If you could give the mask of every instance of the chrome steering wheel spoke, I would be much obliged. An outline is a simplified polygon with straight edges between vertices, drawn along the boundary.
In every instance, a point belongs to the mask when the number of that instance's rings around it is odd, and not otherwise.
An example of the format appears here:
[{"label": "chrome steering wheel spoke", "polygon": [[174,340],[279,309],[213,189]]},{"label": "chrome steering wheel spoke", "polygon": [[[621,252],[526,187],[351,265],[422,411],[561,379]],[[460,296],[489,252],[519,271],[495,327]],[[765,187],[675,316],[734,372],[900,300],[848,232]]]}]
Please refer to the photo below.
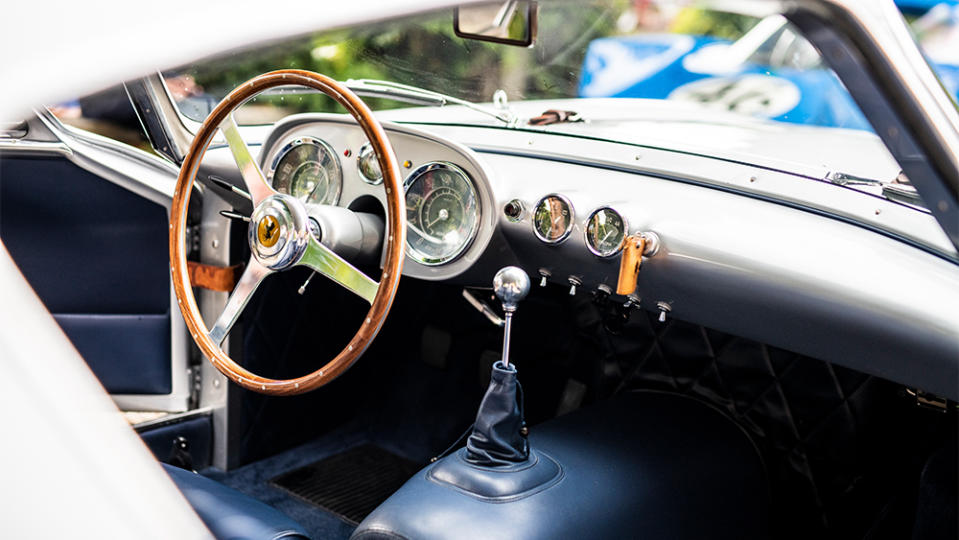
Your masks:
[{"label": "chrome steering wheel spoke", "polygon": [[240,135],[238,126],[232,114],[228,114],[219,127],[225,138],[243,179],[252,201],[254,207],[267,198],[277,194],[269,184],[247,145]]},{"label": "chrome steering wheel spoke", "polygon": [[372,304],[380,284],[360,271],[329,248],[318,241],[311,234],[306,248],[296,265],[308,267],[334,281]]},{"label": "chrome steering wheel spoke", "polygon": [[242,275],[230,296],[224,309],[208,333],[208,337],[219,347],[230,331],[258,287],[266,277],[274,272],[263,266],[251,257]]}]

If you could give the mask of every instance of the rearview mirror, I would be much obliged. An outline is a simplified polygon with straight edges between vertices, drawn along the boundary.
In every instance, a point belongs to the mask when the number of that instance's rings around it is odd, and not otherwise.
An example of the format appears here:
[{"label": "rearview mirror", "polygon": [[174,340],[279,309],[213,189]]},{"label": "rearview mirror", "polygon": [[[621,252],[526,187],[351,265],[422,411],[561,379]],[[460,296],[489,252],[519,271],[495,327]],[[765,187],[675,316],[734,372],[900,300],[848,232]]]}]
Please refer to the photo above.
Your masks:
[{"label": "rearview mirror", "polygon": [[532,46],[535,37],[537,4],[530,0],[508,0],[494,3],[457,7],[454,11],[454,32],[458,37],[526,47]]}]

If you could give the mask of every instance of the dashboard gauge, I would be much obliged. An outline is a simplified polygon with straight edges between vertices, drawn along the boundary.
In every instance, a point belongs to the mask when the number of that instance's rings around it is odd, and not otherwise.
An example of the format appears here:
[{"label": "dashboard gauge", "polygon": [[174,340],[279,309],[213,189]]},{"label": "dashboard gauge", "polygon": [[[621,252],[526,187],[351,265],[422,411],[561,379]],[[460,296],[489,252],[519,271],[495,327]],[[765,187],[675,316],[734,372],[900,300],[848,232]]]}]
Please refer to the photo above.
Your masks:
[{"label": "dashboard gauge", "polygon": [[476,188],[467,174],[457,166],[443,162],[433,162],[417,168],[405,181],[408,231],[407,236],[408,254],[415,260],[426,265],[439,265],[453,260],[466,249],[475,236],[479,221],[479,206]]},{"label": "dashboard gauge", "polygon": [[570,202],[563,196],[554,194],[542,198],[536,205],[533,212],[533,230],[537,237],[544,242],[554,244],[564,241],[571,232],[574,214]]},{"label": "dashboard gauge", "polygon": [[360,150],[357,157],[357,166],[362,179],[366,182],[372,185],[378,185],[383,182],[383,178],[375,152],[370,144],[365,144]]},{"label": "dashboard gauge", "polygon": [[342,185],[342,174],[338,157],[330,146],[322,140],[310,137],[301,137],[291,141],[281,149],[272,163],[267,177],[276,191],[296,197],[305,203],[320,204],[337,204]]},{"label": "dashboard gauge", "polygon": [[600,257],[610,257],[620,252],[623,247],[628,231],[626,220],[615,209],[604,207],[594,211],[587,219],[585,233],[587,247],[592,253]]}]

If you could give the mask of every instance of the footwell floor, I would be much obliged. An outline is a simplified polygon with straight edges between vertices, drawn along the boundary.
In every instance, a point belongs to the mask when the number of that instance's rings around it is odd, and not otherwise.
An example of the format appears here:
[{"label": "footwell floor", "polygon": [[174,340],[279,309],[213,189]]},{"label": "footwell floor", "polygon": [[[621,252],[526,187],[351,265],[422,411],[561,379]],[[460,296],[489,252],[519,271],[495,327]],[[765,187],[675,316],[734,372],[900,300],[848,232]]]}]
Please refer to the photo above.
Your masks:
[{"label": "footwell floor", "polygon": [[363,444],[284,474],[274,479],[273,484],[304,500],[357,524],[405,483],[419,469],[415,463],[372,444]]},{"label": "footwell floor", "polygon": [[[213,469],[202,471],[205,475],[247,494],[276,508],[302,525],[314,540],[348,538],[356,526],[354,518],[360,515],[355,509],[349,509],[351,517],[341,515],[311,503],[274,483],[274,479],[281,478],[340,455],[356,455],[349,450],[370,447],[371,441],[365,432],[341,428],[320,438],[276,455],[226,473]],[[390,454],[393,458],[407,464],[414,471],[420,467],[403,458]],[[377,490],[378,498],[384,490]]]}]

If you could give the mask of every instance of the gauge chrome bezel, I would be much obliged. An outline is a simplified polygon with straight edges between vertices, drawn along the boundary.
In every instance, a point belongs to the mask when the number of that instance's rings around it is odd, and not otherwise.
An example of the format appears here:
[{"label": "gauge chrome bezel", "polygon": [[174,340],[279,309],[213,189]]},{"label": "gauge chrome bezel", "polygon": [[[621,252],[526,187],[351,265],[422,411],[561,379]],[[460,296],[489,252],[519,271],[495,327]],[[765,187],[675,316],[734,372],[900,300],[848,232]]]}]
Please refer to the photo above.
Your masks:
[{"label": "gauge chrome bezel", "polygon": [[412,184],[423,175],[434,170],[449,170],[462,176],[472,191],[472,196],[476,204],[476,218],[471,222],[467,235],[467,239],[455,252],[444,258],[432,258],[425,255],[410,244],[408,231],[407,238],[407,255],[416,262],[425,266],[440,266],[455,261],[471,246],[477,234],[482,214],[482,203],[479,192],[475,183],[470,175],[460,167],[450,162],[442,161],[434,161],[425,164],[413,170],[406,178],[403,183],[404,201]]},{"label": "gauge chrome bezel", "polygon": [[[273,155],[272,159],[268,160],[269,166],[265,173],[268,184],[275,189],[274,178],[276,170],[281,160],[290,152],[296,148],[305,144],[314,145],[329,153],[336,170],[336,177],[332,200],[321,204],[334,205],[338,205],[343,186],[343,169],[339,157],[330,144],[323,140],[312,136],[293,136]],[[317,203],[304,202],[308,204],[315,204]]]},{"label": "gauge chrome bezel", "polygon": [[[624,215],[613,207],[607,206],[602,206],[592,211],[583,223],[584,242],[588,250],[594,255],[600,258],[608,258],[613,257],[620,253],[625,245],[627,239],[629,235],[629,226],[628,221]],[[594,247],[590,241],[589,232],[589,224],[595,215],[604,210],[610,211],[614,213],[619,217],[623,224],[623,236],[619,244],[614,251],[608,254],[604,254]]]},{"label": "gauge chrome bezel", "polygon": [[[369,155],[373,155],[374,159],[376,159],[376,155],[372,147],[368,142],[362,146],[357,154],[356,161],[356,165],[357,171],[361,179],[366,183],[370,185],[382,185],[384,178],[383,178],[382,170],[378,179],[369,179],[364,173],[361,163],[364,158]],[[379,164],[377,160],[377,168],[379,168]]]},{"label": "gauge chrome bezel", "polygon": [[[539,198],[530,211],[530,216],[531,226],[536,237],[541,241],[549,245],[557,245],[566,241],[570,236],[575,225],[575,217],[576,215],[574,207],[567,197],[558,193],[551,193]],[[536,212],[538,208],[545,200],[553,197],[557,198],[564,202],[568,208],[570,213],[569,225],[560,237],[553,239],[549,239],[543,236],[539,231],[536,225]]]}]

